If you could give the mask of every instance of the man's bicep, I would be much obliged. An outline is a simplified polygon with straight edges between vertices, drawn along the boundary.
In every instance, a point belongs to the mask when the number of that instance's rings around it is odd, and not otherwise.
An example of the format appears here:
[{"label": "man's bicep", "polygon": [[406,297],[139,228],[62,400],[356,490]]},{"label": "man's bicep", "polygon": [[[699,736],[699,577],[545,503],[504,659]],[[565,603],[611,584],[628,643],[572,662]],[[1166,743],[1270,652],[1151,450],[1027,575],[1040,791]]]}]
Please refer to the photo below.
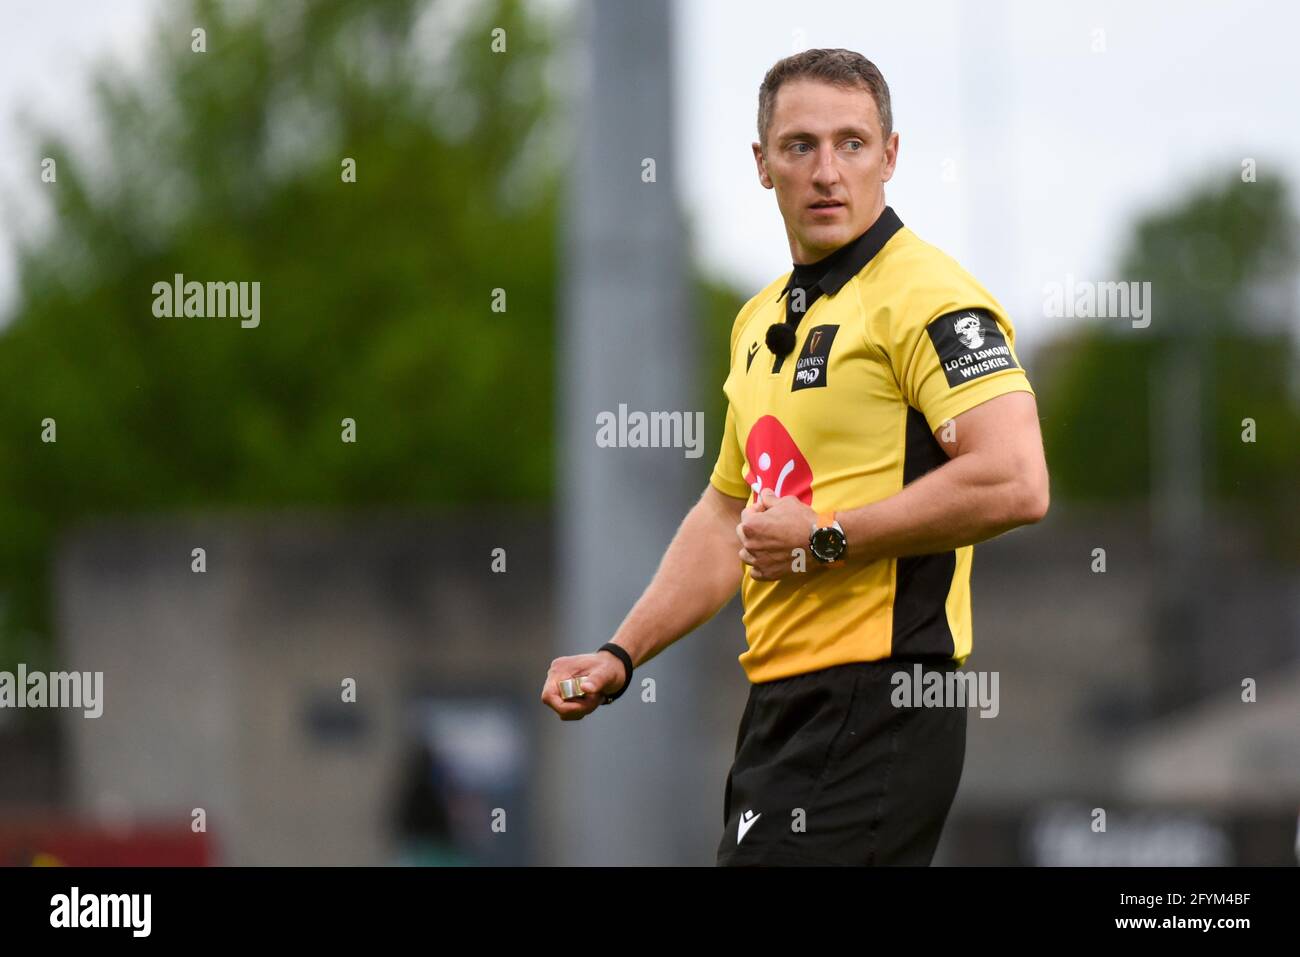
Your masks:
[{"label": "man's bicep", "polygon": [[935,430],[935,436],[950,458],[972,457],[968,461],[978,462],[978,469],[967,473],[978,481],[1005,487],[1010,519],[1014,524],[1037,522],[1047,513],[1050,499],[1049,480],[1034,394],[1026,391],[1015,391],[998,395],[968,409]]},{"label": "man's bicep", "polygon": [[1027,391],[1012,391],[995,396],[959,414],[941,425],[933,434],[949,457],[976,452],[993,456],[1007,463],[1008,468],[1020,471],[1031,471],[1042,467],[1044,458],[1039,418],[1034,394]]}]

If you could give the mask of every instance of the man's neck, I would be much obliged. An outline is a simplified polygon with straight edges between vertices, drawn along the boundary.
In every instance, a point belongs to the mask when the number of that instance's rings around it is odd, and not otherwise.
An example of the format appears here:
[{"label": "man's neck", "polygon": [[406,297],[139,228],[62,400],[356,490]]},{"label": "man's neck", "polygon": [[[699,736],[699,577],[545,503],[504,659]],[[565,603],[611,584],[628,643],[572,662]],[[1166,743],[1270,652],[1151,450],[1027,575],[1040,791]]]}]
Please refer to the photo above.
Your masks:
[{"label": "man's neck", "polygon": [[808,265],[823,260],[845,245],[852,242],[873,226],[879,219],[887,205],[882,191],[880,197],[867,225],[855,232],[844,244],[824,250],[816,249],[805,249],[788,228],[787,233],[793,265]]}]

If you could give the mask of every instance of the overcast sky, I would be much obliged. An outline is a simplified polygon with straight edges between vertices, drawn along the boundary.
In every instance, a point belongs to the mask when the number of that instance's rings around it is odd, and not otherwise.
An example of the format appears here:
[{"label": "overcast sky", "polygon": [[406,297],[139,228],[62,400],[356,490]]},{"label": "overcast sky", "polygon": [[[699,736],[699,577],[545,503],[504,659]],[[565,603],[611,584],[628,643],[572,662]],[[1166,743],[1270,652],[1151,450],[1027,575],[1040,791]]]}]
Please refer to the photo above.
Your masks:
[{"label": "overcast sky", "polygon": [[[1256,158],[1261,172],[1278,171],[1300,189],[1300,88],[1293,52],[1300,8],[1291,3],[1163,2],[1136,3],[914,2],[893,4],[750,0],[742,17],[733,1],[690,0],[681,4],[677,32],[685,204],[704,260],[751,293],[790,267],[790,254],[773,194],[758,185],[750,149],[755,133],[758,86],[771,63],[801,47],[847,47],[876,62],[890,85],[900,152],[898,168],[885,196],[907,226],[966,265],[1011,311],[1019,330],[1033,338],[1061,320],[1043,319],[1043,286],[1050,281],[1126,279],[1112,272],[1134,215],[1177,196],[1206,175],[1239,182],[1242,158]],[[1104,39],[1105,52],[1092,52],[1097,37]]]},{"label": "overcast sky", "polygon": [[[1176,195],[1203,176],[1237,180],[1244,156],[1300,187],[1300,88],[1293,51],[1300,7],[1284,2],[1035,3],[1031,0],[907,2],[890,5],[824,0],[677,0],[675,25],[681,197],[697,252],[712,269],[749,295],[790,266],[789,252],[773,195],[758,185],[751,155],[759,83],[770,64],[798,49],[823,45],[853,48],[877,62],[890,84],[901,143],[899,165],[886,197],[908,226],[967,266],[1010,310],[1023,337],[1038,338],[1055,322],[1042,317],[1043,286],[1050,281],[1126,279],[1112,271],[1133,216]],[[137,63],[157,0],[7,0],[0,46],[0,223],[0,310],[12,302],[13,264],[8,240],[41,185],[19,119],[22,110],[77,130],[90,121],[86,79],[89,65],[106,55]]]}]

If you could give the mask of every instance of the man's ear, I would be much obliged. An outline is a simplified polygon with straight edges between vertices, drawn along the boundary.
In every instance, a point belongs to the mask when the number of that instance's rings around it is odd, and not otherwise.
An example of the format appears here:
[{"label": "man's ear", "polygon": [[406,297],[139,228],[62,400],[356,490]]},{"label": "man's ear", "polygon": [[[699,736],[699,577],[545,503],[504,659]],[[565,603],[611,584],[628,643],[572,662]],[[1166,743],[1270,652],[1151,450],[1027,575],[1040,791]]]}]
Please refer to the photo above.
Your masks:
[{"label": "man's ear", "polygon": [[897,160],[900,140],[898,132],[894,130],[886,142],[884,150],[884,166],[882,172],[882,182],[888,182],[893,176]]},{"label": "man's ear", "polygon": [[771,179],[767,173],[764,160],[762,147],[760,143],[756,141],[751,144],[760,182],[765,188],[770,189],[774,188]]}]

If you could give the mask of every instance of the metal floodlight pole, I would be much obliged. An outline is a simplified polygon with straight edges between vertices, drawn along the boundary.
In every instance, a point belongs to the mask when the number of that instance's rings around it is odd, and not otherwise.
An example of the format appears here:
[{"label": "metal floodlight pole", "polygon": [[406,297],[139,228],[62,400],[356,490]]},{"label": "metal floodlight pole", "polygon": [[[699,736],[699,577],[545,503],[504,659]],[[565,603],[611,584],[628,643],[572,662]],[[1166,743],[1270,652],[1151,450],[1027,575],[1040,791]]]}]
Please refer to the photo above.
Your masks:
[{"label": "metal floodlight pole", "polygon": [[[683,228],[675,191],[669,3],[604,0],[583,7],[585,81],[576,119],[572,180],[567,184],[562,333],[559,354],[559,555],[555,657],[594,651],[613,634],[654,573],[665,547],[702,487],[698,458],[687,458],[682,448],[604,448],[596,442],[600,413],[689,412],[696,405],[695,346]],[[616,702],[572,723],[548,712],[543,744],[543,784],[550,808],[542,829],[543,859],[562,865],[669,864],[700,857],[701,842],[715,836],[692,803],[699,791],[700,742],[692,711],[702,690],[693,684],[699,644],[689,638],[636,673],[633,686]],[[644,701],[641,680],[654,678],[654,702]]]}]

